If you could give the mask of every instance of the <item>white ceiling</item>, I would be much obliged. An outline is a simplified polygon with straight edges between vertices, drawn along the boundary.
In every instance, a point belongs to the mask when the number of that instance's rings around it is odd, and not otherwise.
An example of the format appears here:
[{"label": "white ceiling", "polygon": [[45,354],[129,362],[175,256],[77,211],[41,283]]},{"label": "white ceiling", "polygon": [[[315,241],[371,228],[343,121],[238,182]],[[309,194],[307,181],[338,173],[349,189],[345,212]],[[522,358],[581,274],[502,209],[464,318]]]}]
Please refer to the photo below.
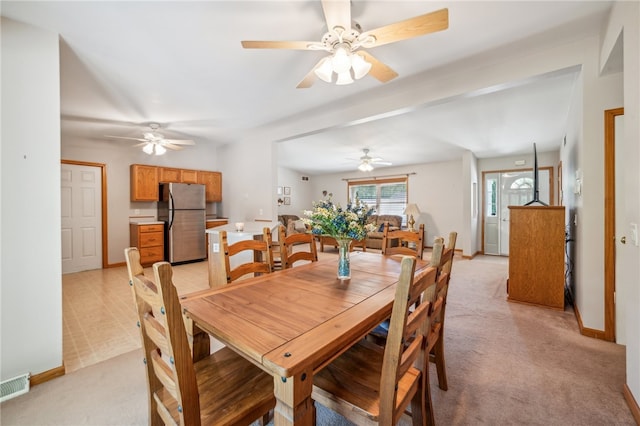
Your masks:
[{"label": "white ceiling", "polygon": [[[365,107],[385,85],[368,76],[348,86],[334,86],[318,80],[310,89],[294,88],[324,54],[314,51],[241,49],[240,40],[319,40],[324,31],[324,18],[320,1],[235,1],[173,2],[169,1],[111,2],[1,1],[1,15],[61,34],[61,103],[63,142],[68,139],[106,140],[104,135],[140,136],[148,122],[160,122],[166,137],[194,139],[199,144],[221,145],[243,140],[274,123],[291,122],[302,113],[307,119],[342,101],[356,109]],[[279,141],[279,164],[311,175],[355,169],[363,147],[396,166],[454,159],[469,149],[479,158],[529,153],[535,141],[539,151],[558,149],[565,130],[568,106],[577,70],[565,70],[528,81],[415,106],[409,98],[404,109],[396,106],[385,115],[363,116],[357,121],[340,122],[301,133],[294,124]],[[518,49],[531,38],[540,41],[555,37],[576,37],[601,26],[610,9],[611,1],[449,2],[352,0],[352,17],[365,31],[445,7],[449,9],[449,30],[374,48],[369,52],[400,74],[386,86],[397,87],[415,75],[498,48]]]}]

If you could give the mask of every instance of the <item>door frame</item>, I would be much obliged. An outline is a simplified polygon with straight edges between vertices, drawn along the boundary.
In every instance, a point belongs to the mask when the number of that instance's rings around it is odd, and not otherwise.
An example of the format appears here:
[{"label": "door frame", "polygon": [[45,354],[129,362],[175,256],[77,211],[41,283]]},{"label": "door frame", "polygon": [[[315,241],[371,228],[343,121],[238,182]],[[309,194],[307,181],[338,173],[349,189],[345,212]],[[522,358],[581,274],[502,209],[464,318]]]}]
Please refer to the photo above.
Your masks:
[{"label": "door frame", "polygon": [[87,162],[83,161],[68,160],[62,159],[61,164],[77,165],[82,166],[96,167],[101,169],[101,223],[101,234],[102,256],[102,268],[104,269],[108,264],[108,244],[107,237],[108,233],[107,222],[107,194],[106,171],[106,164],[102,163]]},{"label": "door frame", "polygon": [[[533,168],[520,168],[516,169],[512,169],[490,170],[482,171],[482,202],[481,209],[482,213],[481,218],[482,229],[481,234],[481,253],[484,254],[485,246],[484,248],[485,234],[485,216],[486,198],[485,175],[491,173],[499,173],[499,174],[511,172],[524,172],[529,171],[533,172]],[[556,205],[555,198],[553,181],[554,171],[554,166],[546,166],[542,167],[539,167],[538,170],[549,170],[549,205]]]},{"label": "door frame", "polygon": [[608,341],[615,341],[615,323],[616,319],[615,298],[615,280],[616,276],[615,265],[616,254],[615,249],[616,242],[615,229],[615,208],[616,204],[615,191],[615,116],[624,115],[624,108],[617,108],[604,111],[605,130],[604,147],[604,280],[604,306],[605,322],[604,339]]}]

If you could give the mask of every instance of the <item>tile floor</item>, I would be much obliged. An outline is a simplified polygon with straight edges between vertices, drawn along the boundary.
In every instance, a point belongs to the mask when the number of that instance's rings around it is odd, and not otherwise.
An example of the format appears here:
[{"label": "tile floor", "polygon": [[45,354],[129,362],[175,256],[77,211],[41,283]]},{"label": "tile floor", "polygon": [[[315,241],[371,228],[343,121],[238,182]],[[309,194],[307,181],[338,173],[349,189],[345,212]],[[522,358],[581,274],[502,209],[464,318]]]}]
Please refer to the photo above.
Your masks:
[{"label": "tile floor", "polygon": [[[63,356],[66,373],[94,364],[141,347],[137,318],[133,297],[128,281],[126,266],[113,268],[94,270],[62,275],[63,301]],[[174,266],[174,282],[180,294],[208,288],[207,261]],[[152,268],[145,268],[145,275],[153,276]]]}]

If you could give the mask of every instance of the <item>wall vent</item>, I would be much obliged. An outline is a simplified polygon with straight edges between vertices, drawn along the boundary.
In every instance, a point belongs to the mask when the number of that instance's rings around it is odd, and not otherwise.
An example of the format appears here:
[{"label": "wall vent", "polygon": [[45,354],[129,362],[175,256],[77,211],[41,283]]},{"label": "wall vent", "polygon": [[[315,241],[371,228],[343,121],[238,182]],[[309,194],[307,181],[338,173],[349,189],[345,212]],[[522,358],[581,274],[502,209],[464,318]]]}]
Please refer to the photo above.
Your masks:
[{"label": "wall vent", "polygon": [[30,378],[29,374],[26,374],[1,382],[1,395],[0,402],[1,402],[26,393],[29,391],[30,383]]}]

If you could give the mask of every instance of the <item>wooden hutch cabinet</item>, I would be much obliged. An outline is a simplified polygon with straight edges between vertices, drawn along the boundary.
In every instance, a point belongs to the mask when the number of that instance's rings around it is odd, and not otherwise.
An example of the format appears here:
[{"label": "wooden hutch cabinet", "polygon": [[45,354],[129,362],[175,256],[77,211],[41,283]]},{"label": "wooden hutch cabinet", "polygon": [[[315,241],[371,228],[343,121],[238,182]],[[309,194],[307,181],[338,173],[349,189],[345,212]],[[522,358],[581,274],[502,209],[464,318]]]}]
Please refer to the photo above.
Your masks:
[{"label": "wooden hutch cabinet", "polygon": [[508,300],[544,306],[559,309],[564,309],[565,254],[565,210],[563,206],[510,206],[509,267],[508,292]]}]

